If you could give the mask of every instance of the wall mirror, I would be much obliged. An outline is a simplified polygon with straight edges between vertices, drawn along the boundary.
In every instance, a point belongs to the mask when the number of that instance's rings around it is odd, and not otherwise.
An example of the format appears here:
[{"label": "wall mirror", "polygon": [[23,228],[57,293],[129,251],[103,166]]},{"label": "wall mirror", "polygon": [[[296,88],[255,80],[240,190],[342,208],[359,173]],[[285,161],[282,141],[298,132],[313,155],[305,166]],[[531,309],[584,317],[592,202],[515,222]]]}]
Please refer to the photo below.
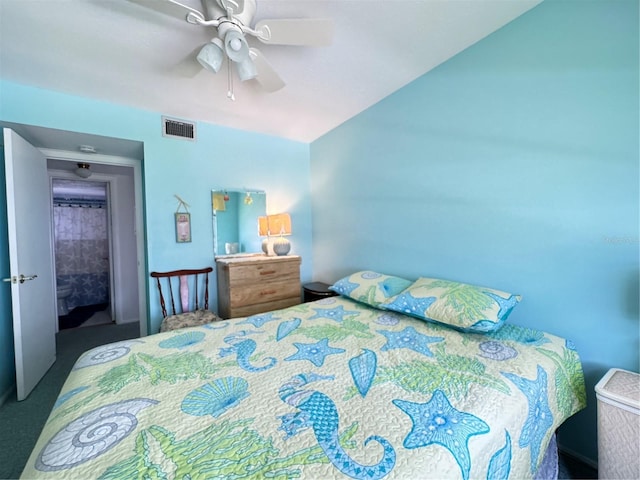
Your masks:
[{"label": "wall mirror", "polygon": [[258,190],[234,189],[214,189],[211,196],[212,203],[213,238],[214,242],[214,256],[242,254],[253,254],[262,253],[262,240],[258,233],[258,217],[266,215],[266,192]]}]

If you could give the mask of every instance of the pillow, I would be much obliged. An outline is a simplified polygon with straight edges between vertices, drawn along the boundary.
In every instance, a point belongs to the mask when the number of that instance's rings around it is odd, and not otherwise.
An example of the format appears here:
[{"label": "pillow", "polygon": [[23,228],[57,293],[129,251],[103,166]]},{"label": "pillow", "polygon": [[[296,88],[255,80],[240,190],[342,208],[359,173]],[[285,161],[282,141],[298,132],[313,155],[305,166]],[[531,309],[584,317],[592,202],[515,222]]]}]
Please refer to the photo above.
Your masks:
[{"label": "pillow", "polygon": [[515,295],[494,289],[445,280],[421,277],[408,288],[386,302],[381,308],[406,314],[414,317],[447,325],[466,332],[490,332],[498,330],[521,299],[520,295]]},{"label": "pillow", "polygon": [[376,308],[411,285],[411,281],[403,278],[387,275],[371,271],[360,271],[343,278],[332,285],[329,289],[341,295]]}]

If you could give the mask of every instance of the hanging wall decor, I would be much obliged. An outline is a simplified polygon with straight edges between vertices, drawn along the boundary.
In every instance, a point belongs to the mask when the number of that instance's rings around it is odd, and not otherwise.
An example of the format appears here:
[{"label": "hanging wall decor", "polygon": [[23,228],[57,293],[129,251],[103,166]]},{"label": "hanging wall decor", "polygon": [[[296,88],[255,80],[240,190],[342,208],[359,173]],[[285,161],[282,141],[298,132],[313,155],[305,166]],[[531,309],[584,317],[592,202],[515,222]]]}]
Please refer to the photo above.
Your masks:
[{"label": "hanging wall decor", "polygon": [[[177,195],[173,195],[178,199],[179,203],[178,207],[174,215],[175,217],[175,221],[176,243],[187,243],[191,242],[191,233],[190,214],[188,211],[188,204]],[[184,208],[185,212],[180,212],[181,208]]]}]

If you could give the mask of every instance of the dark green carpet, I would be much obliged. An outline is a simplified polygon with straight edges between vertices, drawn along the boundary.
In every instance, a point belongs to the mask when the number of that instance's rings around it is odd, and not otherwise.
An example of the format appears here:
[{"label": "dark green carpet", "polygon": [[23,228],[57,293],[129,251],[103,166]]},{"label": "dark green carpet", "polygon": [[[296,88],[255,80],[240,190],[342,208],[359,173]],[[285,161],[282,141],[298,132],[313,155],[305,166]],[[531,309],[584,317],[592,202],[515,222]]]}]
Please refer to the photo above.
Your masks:
[{"label": "dark green carpet", "polygon": [[117,341],[139,337],[139,327],[138,322],[120,325],[103,325],[60,331],[56,336],[57,358],[55,363],[27,398],[21,402],[17,402],[14,393],[0,408],[0,479],[15,479],[19,477],[37,440],[41,430],[73,365],[82,353],[97,346]]}]

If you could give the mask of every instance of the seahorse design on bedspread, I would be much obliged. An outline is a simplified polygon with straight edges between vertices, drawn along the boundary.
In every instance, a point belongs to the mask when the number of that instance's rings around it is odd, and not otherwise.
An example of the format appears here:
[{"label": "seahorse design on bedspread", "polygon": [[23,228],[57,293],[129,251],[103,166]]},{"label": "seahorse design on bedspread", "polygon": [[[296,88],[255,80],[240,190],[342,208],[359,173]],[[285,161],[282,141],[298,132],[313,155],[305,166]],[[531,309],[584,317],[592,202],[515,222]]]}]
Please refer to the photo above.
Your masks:
[{"label": "seahorse design on bedspread", "polygon": [[[353,478],[377,480],[387,475],[395,467],[396,455],[394,448],[385,438],[375,435],[368,437],[364,443],[365,447],[372,440],[378,442],[383,448],[383,457],[377,464],[369,466],[360,464],[351,458],[339,443],[339,416],[334,402],[326,395],[320,392],[312,390],[304,390],[305,385],[315,381],[333,378],[310,373],[296,375],[279,388],[279,397],[286,403],[300,410],[299,416],[305,427],[311,426],[319,445],[335,467],[343,473]],[[301,429],[300,425],[296,425],[295,430],[291,433],[283,418],[283,428],[290,436],[295,434]],[[292,419],[291,416],[287,416],[290,423]]]},{"label": "seahorse design on bedspread", "polygon": [[255,351],[257,347],[257,343],[253,340],[245,337],[253,333],[259,333],[261,332],[242,330],[225,337],[223,341],[232,347],[221,348],[219,353],[220,357],[224,357],[235,354],[237,355],[238,366],[248,372],[254,373],[263,371],[274,367],[277,361],[274,357],[267,357],[268,364],[258,367],[252,365],[250,361],[250,357]]}]

